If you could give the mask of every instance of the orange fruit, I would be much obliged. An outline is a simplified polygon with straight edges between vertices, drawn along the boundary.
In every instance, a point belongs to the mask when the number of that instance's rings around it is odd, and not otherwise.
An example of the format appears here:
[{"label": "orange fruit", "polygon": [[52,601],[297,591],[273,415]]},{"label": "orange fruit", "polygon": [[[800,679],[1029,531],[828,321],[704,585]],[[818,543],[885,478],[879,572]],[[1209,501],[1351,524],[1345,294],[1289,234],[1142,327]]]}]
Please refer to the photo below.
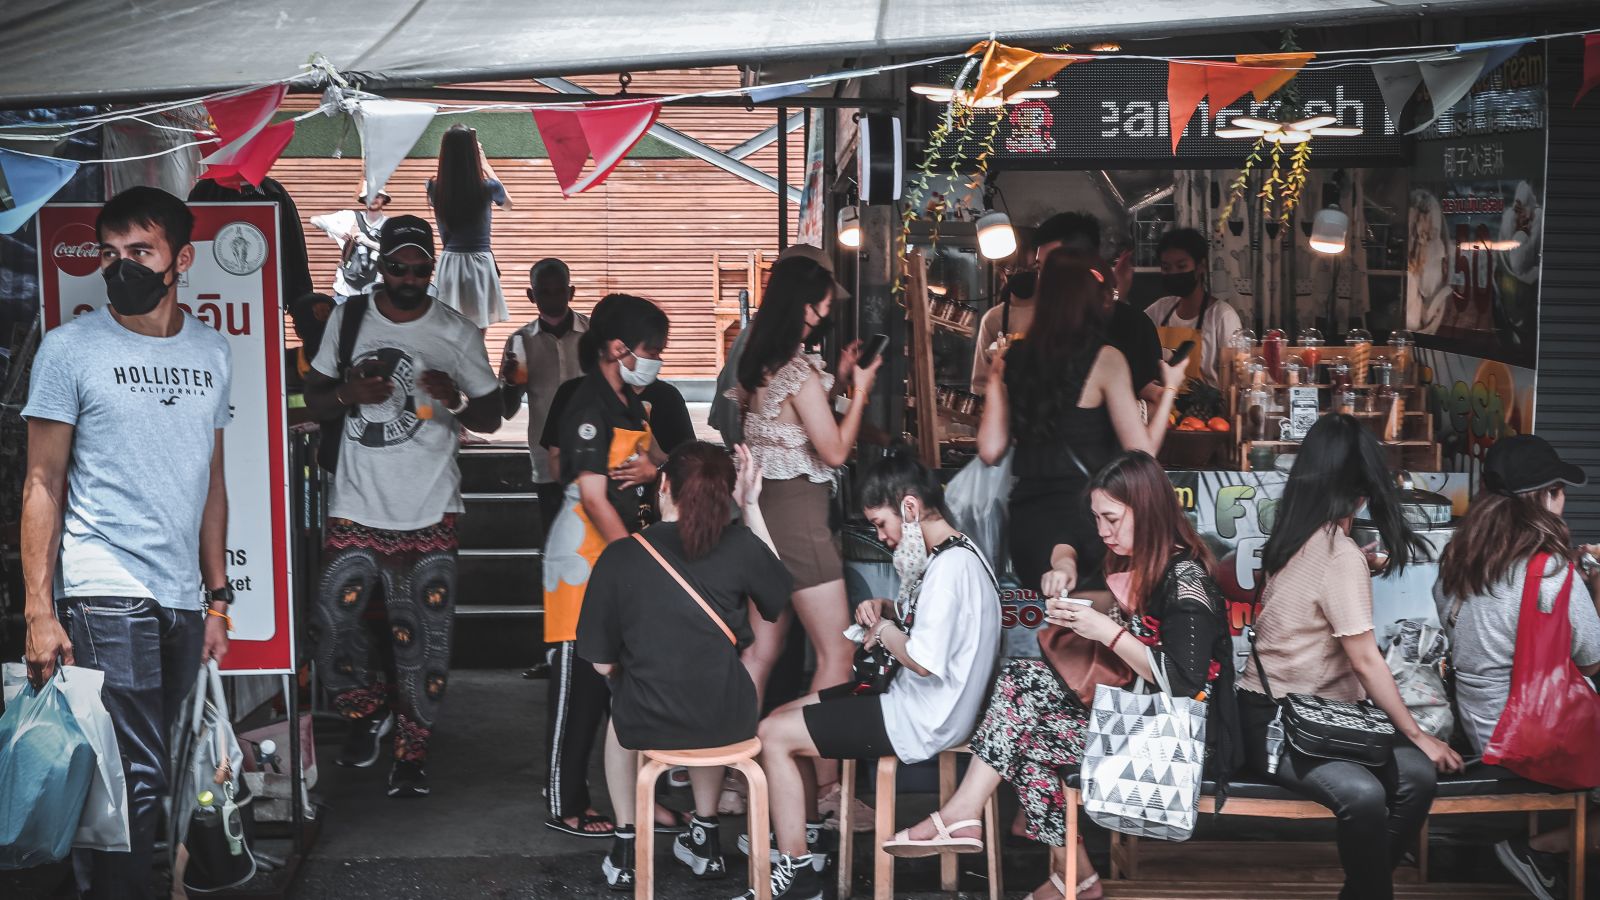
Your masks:
[{"label": "orange fruit", "polygon": [[1207,424],[1210,430],[1220,432],[1227,432],[1231,431],[1230,423],[1224,418],[1217,416],[1208,420]]}]

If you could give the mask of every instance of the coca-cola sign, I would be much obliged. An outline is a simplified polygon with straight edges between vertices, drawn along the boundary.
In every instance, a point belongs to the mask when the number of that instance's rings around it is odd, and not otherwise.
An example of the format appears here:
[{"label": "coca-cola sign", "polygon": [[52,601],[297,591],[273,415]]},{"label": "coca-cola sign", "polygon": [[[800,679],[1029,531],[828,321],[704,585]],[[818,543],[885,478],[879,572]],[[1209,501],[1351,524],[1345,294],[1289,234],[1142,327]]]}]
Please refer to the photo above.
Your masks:
[{"label": "coca-cola sign", "polygon": [[67,274],[80,277],[93,274],[99,267],[99,244],[97,235],[93,227],[82,223],[71,223],[57,230],[48,244],[50,255],[58,269]]}]

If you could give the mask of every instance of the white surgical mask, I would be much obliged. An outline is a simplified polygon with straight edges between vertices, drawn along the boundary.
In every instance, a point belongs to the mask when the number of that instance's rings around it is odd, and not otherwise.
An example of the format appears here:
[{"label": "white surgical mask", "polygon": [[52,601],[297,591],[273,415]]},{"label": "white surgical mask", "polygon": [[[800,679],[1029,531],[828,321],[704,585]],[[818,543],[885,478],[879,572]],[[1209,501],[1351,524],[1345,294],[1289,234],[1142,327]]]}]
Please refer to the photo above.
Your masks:
[{"label": "white surgical mask", "polygon": [[625,384],[638,388],[646,387],[656,381],[663,364],[662,360],[642,358],[629,351],[630,355],[634,357],[634,367],[630,368],[624,365],[620,367],[620,375]]}]

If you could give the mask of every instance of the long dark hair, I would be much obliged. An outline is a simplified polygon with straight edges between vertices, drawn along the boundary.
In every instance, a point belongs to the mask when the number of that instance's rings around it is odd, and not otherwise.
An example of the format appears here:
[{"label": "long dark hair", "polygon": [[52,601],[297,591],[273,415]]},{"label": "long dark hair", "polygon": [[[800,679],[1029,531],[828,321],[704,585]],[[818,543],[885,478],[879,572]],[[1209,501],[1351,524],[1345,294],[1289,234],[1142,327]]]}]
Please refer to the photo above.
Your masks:
[{"label": "long dark hair", "polygon": [[908,496],[917,497],[926,513],[935,513],[948,522],[954,521],[945,501],[943,485],[934,472],[921,463],[913,449],[904,445],[896,445],[888,450],[884,457],[867,467],[858,492],[863,509],[890,507],[897,516],[902,515],[901,501]]},{"label": "long dark hair", "polygon": [[1126,451],[1113,458],[1089,482],[1089,491],[1101,490],[1112,499],[1130,508],[1134,519],[1133,547],[1127,557],[1109,554],[1105,562],[1106,572],[1131,572],[1129,603],[1134,610],[1141,610],[1149,596],[1160,584],[1175,552],[1199,563],[1211,574],[1215,574],[1216,560],[1178,503],[1172,484],[1161,465],[1146,452]]},{"label": "long dark hair", "polygon": [[1473,500],[1466,515],[1441,556],[1439,581],[1446,596],[1455,599],[1487,594],[1495,584],[1513,574],[1513,567],[1544,551],[1562,561],[1570,556],[1571,536],[1567,523],[1544,506],[1547,497],[1564,490],[1564,485],[1557,484],[1547,488],[1519,494],[1497,491],[1483,491]]},{"label": "long dark hair", "polygon": [[598,365],[600,349],[612,340],[619,339],[631,350],[642,344],[657,351],[666,346],[670,324],[668,316],[650,300],[633,295],[613,293],[602,298],[591,313],[589,329],[579,337],[578,354],[580,369],[585,373],[592,373]]},{"label": "long dark hair", "polygon": [[759,308],[750,325],[750,335],[741,355],[737,372],[739,385],[746,391],[753,392],[792,359],[806,337],[805,309],[821,304],[833,287],[833,276],[813,260],[802,257],[791,257],[775,264]]},{"label": "long dark hair", "polygon": [[1025,440],[1040,441],[1054,437],[1064,413],[1078,402],[1083,381],[1092,367],[1099,347],[1104,343],[1105,318],[1112,288],[1106,265],[1098,259],[1070,250],[1057,248],[1050,253],[1040,267],[1033,322],[1026,337],[1006,357],[1014,433]]},{"label": "long dark hair", "polygon": [[678,511],[679,534],[687,557],[692,560],[705,557],[716,547],[727,525],[736,481],[735,467],[729,454],[721,447],[700,441],[691,441],[672,452],[662,469],[666,487]]},{"label": "long dark hair", "polygon": [[480,166],[478,144],[474,131],[457,123],[442,135],[432,198],[441,230],[471,228],[482,214],[491,197]]},{"label": "long dark hair", "polygon": [[1388,573],[1398,574],[1414,559],[1427,558],[1427,548],[1405,521],[1394,484],[1376,439],[1352,415],[1331,414],[1323,416],[1307,433],[1286,484],[1271,533],[1261,553],[1264,574],[1269,576],[1282,570],[1313,536],[1330,524],[1353,515],[1365,499],[1369,515],[1389,555]]}]

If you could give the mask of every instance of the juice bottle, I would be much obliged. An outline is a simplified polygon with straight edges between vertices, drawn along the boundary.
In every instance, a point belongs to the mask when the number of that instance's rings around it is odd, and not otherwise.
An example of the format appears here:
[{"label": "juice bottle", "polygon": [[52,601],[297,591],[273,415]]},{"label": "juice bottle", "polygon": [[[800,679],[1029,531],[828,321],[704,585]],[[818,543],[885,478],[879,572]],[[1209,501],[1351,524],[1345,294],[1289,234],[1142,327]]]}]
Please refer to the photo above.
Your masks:
[{"label": "juice bottle", "polygon": [[1309,328],[1302,331],[1299,340],[1302,349],[1301,353],[1302,361],[1307,370],[1309,382],[1315,383],[1319,381],[1318,367],[1321,359],[1321,349],[1324,345],[1324,340],[1320,331],[1315,328]]}]

